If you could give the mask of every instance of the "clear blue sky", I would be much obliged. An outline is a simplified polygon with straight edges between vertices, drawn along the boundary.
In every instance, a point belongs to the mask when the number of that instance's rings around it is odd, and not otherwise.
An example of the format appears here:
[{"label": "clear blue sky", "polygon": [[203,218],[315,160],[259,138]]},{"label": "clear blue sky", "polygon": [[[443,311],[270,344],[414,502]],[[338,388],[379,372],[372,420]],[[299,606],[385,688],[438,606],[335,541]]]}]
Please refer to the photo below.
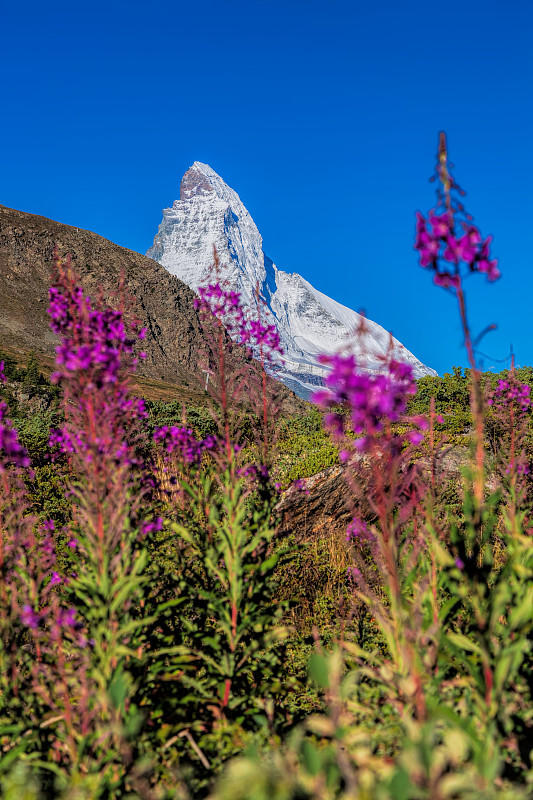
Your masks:
[{"label": "clear blue sky", "polygon": [[176,0],[172,2],[29,2],[4,4],[0,14],[1,97],[2,101],[0,203],[93,231],[141,253],[150,246],[164,208],[177,198],[180,177],[195,159],[208,163],[241,195],[263,235],[265,250],[283,270],[301,273],[320,290],[385,326],[423,361],[441,373],[465,362],[454,298],[432,285],[412,249],[415,210],[432,206],[435,191],[428,181],[433,169],[438,130],[446,129],[458,180],[468,192],[467,205],[484,234],[492,233],[503,278],[491,286],[480,275],[468,285],[473,330],[497,321],[499,329],[484,341],[485,367],[490,368],[514,346],[518,364],[533,364],[532,285],[533,3],[529,0],[454,0],[435,4],[420,0],[327,0]]}]

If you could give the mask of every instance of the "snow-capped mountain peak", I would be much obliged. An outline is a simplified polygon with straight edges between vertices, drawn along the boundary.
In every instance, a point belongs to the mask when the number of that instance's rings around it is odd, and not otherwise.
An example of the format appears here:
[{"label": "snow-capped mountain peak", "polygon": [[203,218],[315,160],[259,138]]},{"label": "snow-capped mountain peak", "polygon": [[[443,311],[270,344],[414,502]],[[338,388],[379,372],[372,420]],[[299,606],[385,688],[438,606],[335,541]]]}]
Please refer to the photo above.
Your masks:
[{"label": "snow-capped mountain peak", "polygon": [[[258,285],[278,330],[285,353],[285,365],[279,377],[301,396],[307,397],[313,388],[322,384],[328,369],[318,362],[319,353],[332,353],[349,345],[367,370],[379,370],[382,358],[390,347],[391,337],[382,327],[360,315],[323,294],[297,273],[289,274],[278,269],[263,251],[262,238],[252,218],[237,194],[209,165],[196,161],[183,176],[180,186],[180,199],[163,211],[163,218],[148,255],[195,290],[210,281],[213,263],[213,246],[217,250],[223,269],[223,277],[241,296],[244,305],[254,309],[254,294]],[[424,365],[397,341],[392,339],[395,357],[412,365],[416,376],[436,373]],[[353,331],[363,329],[364,336],[353,337]]]}]

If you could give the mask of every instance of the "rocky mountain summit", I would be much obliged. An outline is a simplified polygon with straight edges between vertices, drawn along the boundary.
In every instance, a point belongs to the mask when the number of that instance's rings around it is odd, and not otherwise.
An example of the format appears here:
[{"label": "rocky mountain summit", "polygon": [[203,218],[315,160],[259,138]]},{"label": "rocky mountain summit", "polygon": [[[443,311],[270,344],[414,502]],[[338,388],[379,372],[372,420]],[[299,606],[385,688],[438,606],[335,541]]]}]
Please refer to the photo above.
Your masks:
[{"label": "rocky mountain summit", "polygon": [[[331,354],[346,346],[355,353],[361,366],[369,371],[379,371],[382,357],[389,351],[391,337],[385,329],[320,292],[301,276],[278,269],[263,251],[262,237],[251,216],[234,190],[208,165],[196,161],[181,179],[180,199],[163,211],[163,220],[147,254],[194,290],[212,280],[213,250],[215,246],[224,267],[221,275],[233,289],[240,292],[245,305],[254,313],[256,286],[265,300],[270,321],[276,324],[285,353],[285,363],[278,377],[305,399],[317,385],[322,385],[328,369],[317,360],[320,353]],[[413,365],[415,377],[437,374],[424,365],[396,339],[391,340],[395,358]]]}]

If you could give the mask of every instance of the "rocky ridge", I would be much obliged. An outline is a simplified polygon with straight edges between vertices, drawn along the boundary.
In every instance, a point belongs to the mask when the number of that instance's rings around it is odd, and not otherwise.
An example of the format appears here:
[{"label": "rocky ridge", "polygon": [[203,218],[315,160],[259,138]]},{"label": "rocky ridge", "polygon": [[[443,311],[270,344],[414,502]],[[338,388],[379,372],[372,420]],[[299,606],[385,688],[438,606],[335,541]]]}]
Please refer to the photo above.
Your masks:
[{"label": "rocky ridge", "polygon": [[[73,266],[80,277],[85,291],[93,297],[102,292],[104,301],[112,305],[120,301],[119,287],[123,277],[125,290],[132,303],[132,312],[147,327],[147,336],[142,345],[147,357],[139,363],[138,373],[147,385],[162,381],[203,395],[203,376],[201,366],[207,347],[198,312],[194,307],[194,293],[190,288],[151,259],[115,244],[94,233],[62,224],[49,219],[0,206],[0,347],[15,353],[35,352],[44,364],[51,363],[58,341],[49,328],[47,309],[52,270],[54,247],[58,248],[59,256],[71,254]],[[301,407],[301,403],[283,388],[284,406],[288,411]]]}]

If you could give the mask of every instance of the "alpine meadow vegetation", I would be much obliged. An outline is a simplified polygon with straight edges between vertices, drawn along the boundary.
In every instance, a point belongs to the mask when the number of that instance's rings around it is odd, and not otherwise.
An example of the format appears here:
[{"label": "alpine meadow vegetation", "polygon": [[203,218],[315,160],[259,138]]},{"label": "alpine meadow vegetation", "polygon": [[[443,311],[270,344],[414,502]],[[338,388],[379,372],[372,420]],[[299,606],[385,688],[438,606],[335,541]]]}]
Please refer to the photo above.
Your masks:
[{"label": "alpine meadow vegetation", "polygon": [[[533,618],[532,463],[533,370],[512,368],[497,376],[480,371],[468,318],[464,278],[474,274],[495,284],[500,276],[490,236],[484,238],[463,205],[463,193],[450,170],[445,134],[440,135],[436,169],[437,203],[426,215],[417,212],[415,250],[437,288],[455,295],[470,368],[415,382],[411,367],[388,356],[374,375],[348,351],[322,356],[330,375],[304,415],[282,417],[275,375],[283,354],[275,326],[266,317],[258,289],[253,319],[243,309],[239,294],[226,286],[215,251],[213,281],[201,289],[197,301],[205,339],[206,405],[191,408],[135,398],[131,385],[146,334],[125,301],[118,311],[84,294],[69,258],[55,258],[49,308],[51,328],[58,338],[55,370],[47,382],[32,356],[23,369],[7,354],[0,368],[0,795],[8,800],[478,800],[533,798],[532,622]],[[348,487],[349,519],[338,542],[309,541],[296,529],[280,536],[280,498],[308,496],[313,474],[340,469]],[[460,463],[453,476],[447,466],[453,456]]]}]

